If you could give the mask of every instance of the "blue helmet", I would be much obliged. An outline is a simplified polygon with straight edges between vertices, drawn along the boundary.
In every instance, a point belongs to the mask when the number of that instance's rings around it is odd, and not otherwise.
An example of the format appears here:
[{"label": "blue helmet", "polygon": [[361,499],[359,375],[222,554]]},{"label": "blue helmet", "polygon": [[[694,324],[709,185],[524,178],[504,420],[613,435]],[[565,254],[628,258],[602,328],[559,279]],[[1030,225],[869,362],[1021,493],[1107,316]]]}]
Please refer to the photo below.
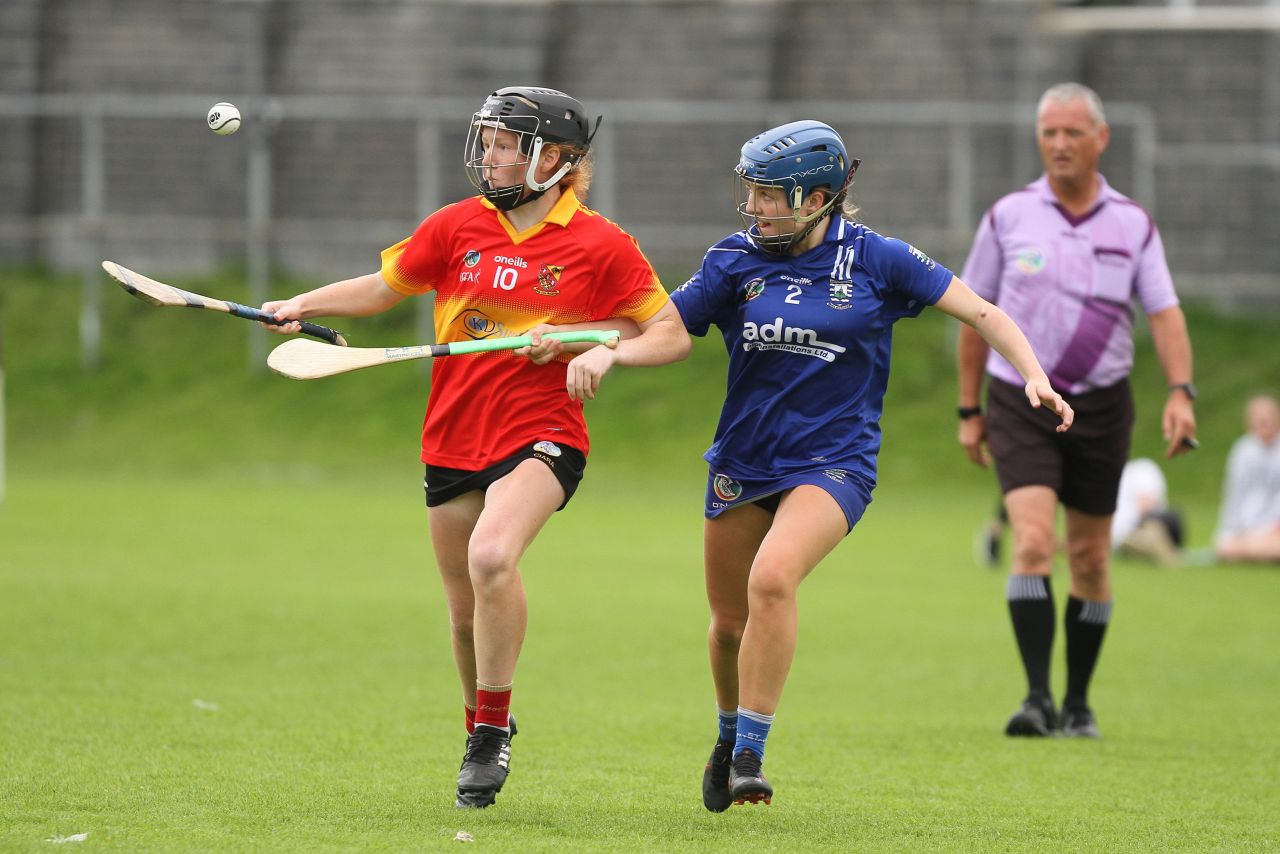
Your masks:
[{"label": "blue helmet", "polygon": [[[828,125],[817,121],[807,120],[789,123],[764,132],[750,139],[743,145],[739,162],[734,171],[741,183],[778,187],[784,192],[792,213],[785,217],[758,217],[747,213],[745,203],[738,204],[738,211],[749,233],[758,245],[771,252],[785,252],[795,242],[803,239],[834,206],[842,201],[846,187],[860,161],[850,159],[838,133]],[[806,198],[816,190],[825,190],[829,196],[825,205],[807,217],[798,212]],[[762,219],[793,221],[800,228],[777,234],[761,235],[759,225]]]},{"label": "blue helmet", "polygon": [[743,145],[739,163],[735,171],[742,178],[753,183],[780,186],[786,190],[793,207],[797,207],[814,190],[824,187],[834,196],[843,191],[851,164],[844,143],[834,129],[821,122],[806,120],[782,125],[755,136]]}]

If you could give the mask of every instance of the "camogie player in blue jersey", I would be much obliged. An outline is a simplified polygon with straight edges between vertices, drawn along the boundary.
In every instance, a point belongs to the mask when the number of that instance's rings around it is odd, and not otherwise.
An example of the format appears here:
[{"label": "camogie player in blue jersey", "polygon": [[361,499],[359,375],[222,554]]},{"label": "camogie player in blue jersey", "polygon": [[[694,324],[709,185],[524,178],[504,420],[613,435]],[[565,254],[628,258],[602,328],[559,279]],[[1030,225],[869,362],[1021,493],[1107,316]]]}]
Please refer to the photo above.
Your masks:
[{"label": "camogie player in blue jersey", "polygon": [[797,636],[797,587],[856,524],[872,498],[881,433],[879,423],[888,379],[892,325],[933,305],[973,327],[1022,374],[1030,407],[1048,406],[1061,417],[1060,432],[1069,428],[1074,413],[1053,388],[1022,333],[1002,311],[974,294],[953,273],[907,243],[880,235],[858,222],[846,192],[858,165],[831,126],[803,120],[764,132],[745,143],[737,169],[738,210],[746,227],[710,248],[699,271],[672,296],[689,331],[701,337],[715,324],[729,353],[727,392],[713,444],[704,457],[710,465],[705,501],[705,579],[712,615],[708,642],[719,715],[719,736],[703,775],[705,807],[721,812],[734,803],[769,803],[773,792],[762,771],[765,742],[791,665]]}]

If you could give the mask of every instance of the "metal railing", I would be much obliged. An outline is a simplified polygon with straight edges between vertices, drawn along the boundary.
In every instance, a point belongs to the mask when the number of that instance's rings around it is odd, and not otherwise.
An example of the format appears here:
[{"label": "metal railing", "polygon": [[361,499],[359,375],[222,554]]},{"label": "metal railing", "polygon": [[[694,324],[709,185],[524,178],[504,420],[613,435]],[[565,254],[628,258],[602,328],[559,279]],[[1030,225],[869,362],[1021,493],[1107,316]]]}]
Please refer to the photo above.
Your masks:
[{"label": "metal railing", "polygon": [[[454,134],[477,105],[471,99],[443,98],[214,95],[62,94],[58,95],[0,95],[0,120],[60,118],[79,124],[79,211],[70,217],[82,280],[80,327],[82,363],[92,369],[101,353],[101,269],[108,238],[209,233],[211,221],[243,244],[249,302],[256,305],[268,299],[274,237],[302,234],[315,241],[382,241],[404,229],[401,222],[384,219],[281,217],[273,208],[273,176],[280,153],[273,144],[273,136],[283,123],[299,120],[348,121],[389,120],[408,121],[413,129],[413,206],[422,217],[449,201],[438,175],[446,135]],[[1014,146],[1001,193],[1037,173],[1031,140],[1034,105],[943,102],[758,102],[628,100],[593,104],[609,117],[610,130],[595,141],[596,174],[591,193],[591,206],[614,219],[625,205],[618,189],[638,166],[619,156],[619,142],[628,127],[690,128],[731,125],[764,128],[812,114],[839,128],[870,127],[931,131],[946,139],[945,196],[936,203],[945,225],[912,229],[912,237],[925,245],[966,246],[975,225],[975,207],[992,194],[979,195],[975,171],[978,131],[996,127],[1027,143]],[[239,135],[247,138],[243,217],[226,221],[168,212],[161,217],[113,211],[107,189],[107,117],[201,121],[209,104],[221,100],[236,102],[247,119]],[[1131,195],[1149,209],[1154,204],[1157,148],[1155,116],[1141,104],[1108,104],[1108,118],[1114,128],[1125,129],[1131,142]],[[724,232],[719,225],[679,221],[669,206],[660,210],[626,210],[624,225],[645,244],[687,248],[693,259]],[[0,232],[12,238],[31,238],[68,225],[68,214],[0,217]],[[251,366],[263,364],[267,339],[250,326],[248,355]],[[420,301],[417,333],[429,341],[433,330],[427,301]],[[671,170],[680,170],[680,162],[672,158]],[[707,181],[726,181],[725,172]]]}]

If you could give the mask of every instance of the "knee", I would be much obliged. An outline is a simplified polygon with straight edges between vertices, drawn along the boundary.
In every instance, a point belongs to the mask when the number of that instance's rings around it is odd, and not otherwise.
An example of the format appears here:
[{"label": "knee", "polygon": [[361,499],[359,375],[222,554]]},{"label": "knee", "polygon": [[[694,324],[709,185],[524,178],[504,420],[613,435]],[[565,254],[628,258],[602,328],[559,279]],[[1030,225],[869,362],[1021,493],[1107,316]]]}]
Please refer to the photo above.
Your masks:
[{"label": "knee", "polygon": [[469,647],[474,645],[474,620],[473,611],[462,613],[450,610],[450,628],[452,636],[456,644]]},{"label": "knee", "polygon": [[1014,553],[1015,564],[1024,567],[1041,567],[1051,562],[1055,544],[1055,538],[1052,529],[1037,527],[1033,527],[1015,532]]},{"label": "knee", "polygon": [[748,597],[752,609],[773,607],[795,599],[796,587],[787,574],[779,568],[765,565],[753,567],[748,585]]},{"label": "knee", "polygon": [[1106,580],[1109,567],[1109,543],[1089,541],[1070,545],[1068,551],[1069,564],[1073,577],[1079,582],[1090,585],[1100,584]]},{"label": "knee", "polygon": [[519,556],[509,549],[498,543],[473,544],[468,548],[468,560],[469,572],[473,586],[477,591],[502,584],[504,580],[514,573]]},{"label": "knee", "polygon": [[719,648],[729,650],[737,650],[740,646],[746,623],[746,615],[719,613],[713,611],[712,620],[709,632],[711,643]]}]

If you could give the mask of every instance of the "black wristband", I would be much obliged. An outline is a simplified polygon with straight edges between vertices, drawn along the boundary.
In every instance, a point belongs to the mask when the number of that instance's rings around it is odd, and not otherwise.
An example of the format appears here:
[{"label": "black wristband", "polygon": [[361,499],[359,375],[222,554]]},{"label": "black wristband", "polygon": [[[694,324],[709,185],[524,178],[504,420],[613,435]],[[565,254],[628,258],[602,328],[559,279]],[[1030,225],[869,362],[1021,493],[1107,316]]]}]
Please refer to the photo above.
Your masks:
[{"label": "black wristband", "polygon": [[971,407],[957,407],[957,416],[962,420],[978,416],[982,414],[982,410],[981,406],[975,406]]}]

